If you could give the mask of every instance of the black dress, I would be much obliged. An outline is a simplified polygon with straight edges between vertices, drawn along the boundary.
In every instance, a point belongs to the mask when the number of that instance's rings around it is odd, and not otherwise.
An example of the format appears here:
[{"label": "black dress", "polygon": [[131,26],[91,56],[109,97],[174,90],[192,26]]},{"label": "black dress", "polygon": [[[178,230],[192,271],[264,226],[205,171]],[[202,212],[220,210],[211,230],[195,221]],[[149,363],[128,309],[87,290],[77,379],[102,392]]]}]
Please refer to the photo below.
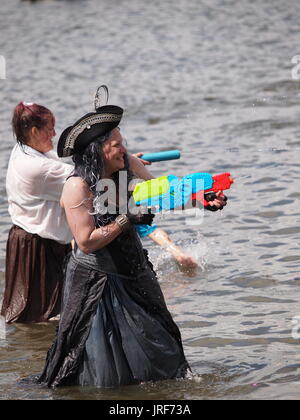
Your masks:
[{"label": "black dress", "polygon": [[[99,387],[111,387],[148,381],[153,381],[184,377],[189,369],[183,350],[180,333],[168,310],[155,273],[135,229],[131,228],[128,232],[122,234],[107,246],[93,253],[85,254],[76,246],[67,264],[61,318],[55,340],[48,353],[45,368],[38,381],[48,386],[75,385],[93,385]],[[96,222],[98,226],[104,224],[103,220]]]}]

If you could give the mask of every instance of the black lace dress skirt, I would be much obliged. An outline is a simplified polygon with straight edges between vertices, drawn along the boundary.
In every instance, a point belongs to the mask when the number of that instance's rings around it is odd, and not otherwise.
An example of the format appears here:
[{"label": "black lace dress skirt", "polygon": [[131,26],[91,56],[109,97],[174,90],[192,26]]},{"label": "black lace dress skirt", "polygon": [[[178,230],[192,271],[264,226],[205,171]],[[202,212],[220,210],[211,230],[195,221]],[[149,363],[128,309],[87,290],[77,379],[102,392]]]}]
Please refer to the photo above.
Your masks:
[{"label": "black lace dress skirt", "polygon": [[64,291],[63,308],[56,338],[48,353],[45,369],[37,381],[49,386],[70,385],[91,385],[99,387],[114,387],[122,385],[184,377],[189,369],[184,354],[179,330],[167,308],[155,273],[143,250],[139,239],[133,229],[129,234],[122,235],[108,246],[94,253],[86,255],[77,248],[71,256],[67,266]]}]

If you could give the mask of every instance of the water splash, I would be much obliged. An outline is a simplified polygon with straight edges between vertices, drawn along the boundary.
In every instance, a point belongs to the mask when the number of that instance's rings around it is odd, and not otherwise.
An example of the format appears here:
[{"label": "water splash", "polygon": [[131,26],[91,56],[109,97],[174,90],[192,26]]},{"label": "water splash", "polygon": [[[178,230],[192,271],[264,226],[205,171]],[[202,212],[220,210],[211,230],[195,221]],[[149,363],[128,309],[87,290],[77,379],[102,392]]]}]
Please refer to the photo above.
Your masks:
[{"label": "water splash", "polygon": [[[191,257],[195,260],[198,265],[197,271],[205,271],[208,261],[209,250],[207,242],[205,238],[202,234],[198,233],[196,238],[191,238],[179,240],[176,240],[176,234],[173,238],[175,245],[179,247],[183,252],[185,254]],[[157,247],[150,250],[150,257],[153,264],[156,272],[159,278],[164,278],[167,276],[181,273],[189,275],[188,270],[184,270],[182,266],[181,268],[175,259],[167,249]]]}]

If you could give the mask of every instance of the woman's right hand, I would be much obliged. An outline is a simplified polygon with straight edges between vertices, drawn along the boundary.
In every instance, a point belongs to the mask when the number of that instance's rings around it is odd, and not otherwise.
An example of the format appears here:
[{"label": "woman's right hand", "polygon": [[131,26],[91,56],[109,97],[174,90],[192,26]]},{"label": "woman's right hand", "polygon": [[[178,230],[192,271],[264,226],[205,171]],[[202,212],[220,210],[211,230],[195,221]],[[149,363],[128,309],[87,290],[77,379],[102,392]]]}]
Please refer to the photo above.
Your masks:
[{"label": "woman's right hand", "polygon": [[205,207],[206,210],[213,211],[222,210],[225,205],[226,207],[227,202],[227,198],[223,193],[222,191],[218,191],[217,193],[213,192],[209,192],[204,194],[204,197],[209,204]]},{"label": "woman's right hand", "polygon": [[141,224],[152,225],[155,215],[150,213],[139,213],[135,215],[131,214],[127,214],[127,216],[129,220],[132,224]]}]

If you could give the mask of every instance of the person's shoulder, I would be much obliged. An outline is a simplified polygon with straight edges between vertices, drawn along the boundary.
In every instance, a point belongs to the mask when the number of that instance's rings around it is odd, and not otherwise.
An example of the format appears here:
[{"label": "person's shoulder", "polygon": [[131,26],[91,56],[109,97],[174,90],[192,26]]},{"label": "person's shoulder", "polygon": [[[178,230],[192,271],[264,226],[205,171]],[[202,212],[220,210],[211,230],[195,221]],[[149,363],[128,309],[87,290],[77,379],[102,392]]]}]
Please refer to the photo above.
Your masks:
[{"label": "person's shoulder", "polygon": [[66,180],[65,184],[65,188],[71,189],[74,188],[82,188],[89,189],[88,185],[80,176],[72,175]]},{"label": "person's shoulder", "polygon": [[87,183],[81,178],[77,176],[72,176],[67,179],[64,185],[61,200],[62,205],[68,203],[69,205],[80,202],[84,199],[88,199],[94,197]]},{"label": "person's shoulder", "polygon": [[77,176],[70,176],[66,181],[64,185],[63,192],[65,194],[77,194],[75,195],[82,194],[91,194],[91,191],[88,185],[81,177]]},{"label": "person's shoulder", "polygon": [[44,160],[36,156],[25,155],[23,156],[19,155],[13,160],[12,164],[15,169],[23,177],[28,179],[45,178],[47,171]]}]

